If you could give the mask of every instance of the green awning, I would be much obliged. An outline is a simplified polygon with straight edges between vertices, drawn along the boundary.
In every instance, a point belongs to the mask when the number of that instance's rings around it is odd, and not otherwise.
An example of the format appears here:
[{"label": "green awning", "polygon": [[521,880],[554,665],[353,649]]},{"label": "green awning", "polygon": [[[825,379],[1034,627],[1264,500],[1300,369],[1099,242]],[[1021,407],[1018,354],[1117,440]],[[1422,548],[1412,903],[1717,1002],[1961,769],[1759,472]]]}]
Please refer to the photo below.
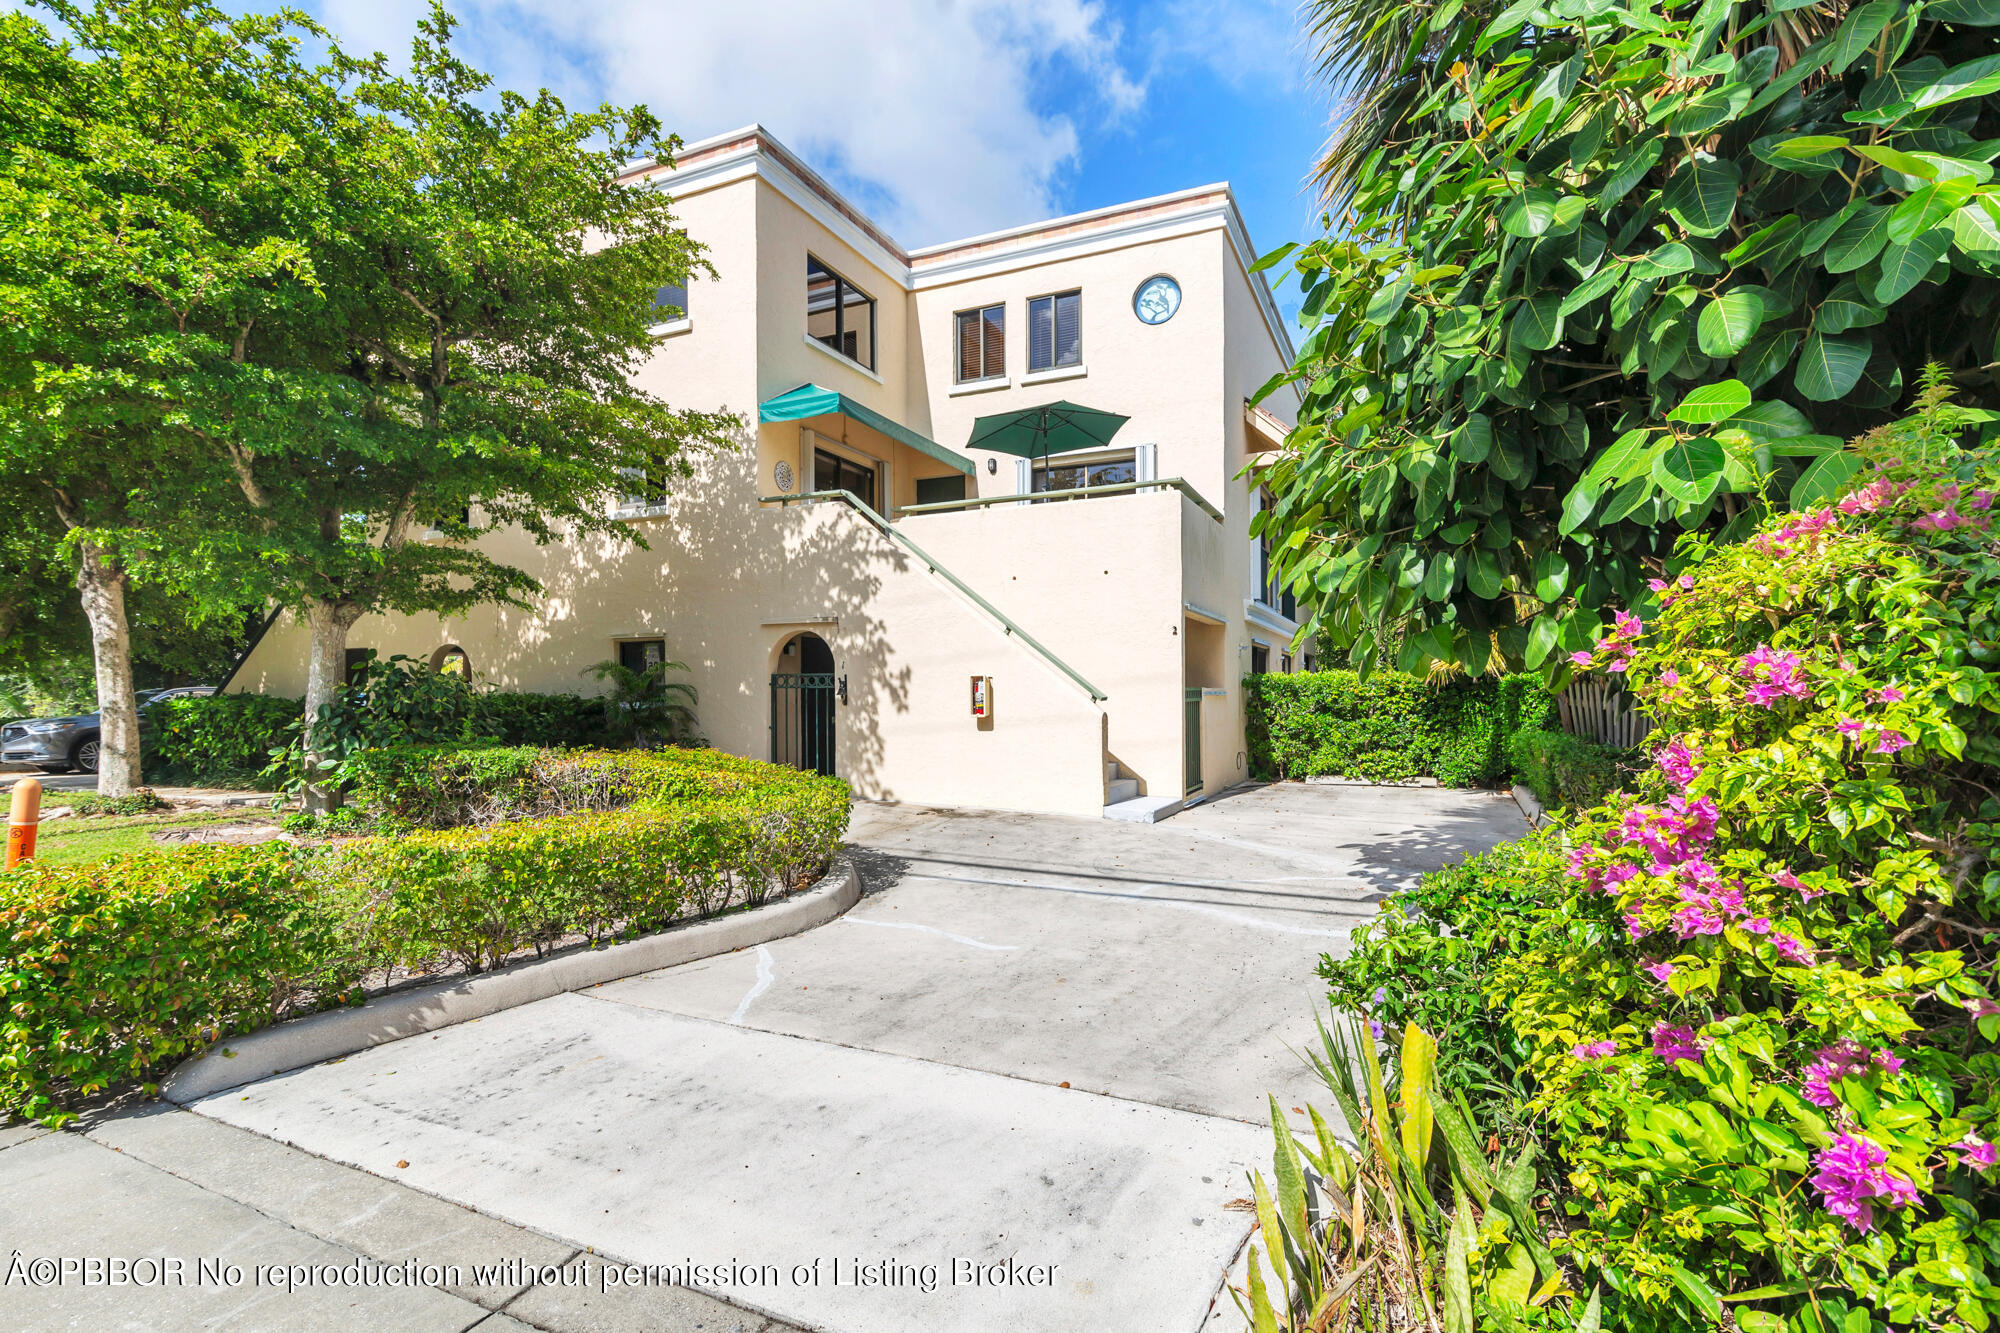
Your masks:
[{"label": "green awning", "polygon": [[975,472],[974,461],[950,450],[838,392],[810,383],[761,403],[759,407],[760,421],[768,423],[800,420],[828,414],[839,414],[864,424],[890,438],[969,475]]}]

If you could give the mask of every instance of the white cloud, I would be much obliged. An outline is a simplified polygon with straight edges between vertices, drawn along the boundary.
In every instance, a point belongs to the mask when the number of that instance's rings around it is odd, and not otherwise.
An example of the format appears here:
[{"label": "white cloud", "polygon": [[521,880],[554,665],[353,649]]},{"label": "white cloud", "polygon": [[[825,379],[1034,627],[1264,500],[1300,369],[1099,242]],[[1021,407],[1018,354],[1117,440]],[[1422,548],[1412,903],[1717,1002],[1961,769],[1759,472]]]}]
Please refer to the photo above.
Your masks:
[{"label": "white cloud", "polygon": [[[461,52],[504,85],[526,90],[547,86],[574,104],[643,103],[689,141],[758,121],[846,190],[902,243],[917,247],[1063,212],[1063,176],[1078,152],[1080,115],[1092,131],[1143,103],[1145,87],[1121,62],[1121,31],[1095,0],[881,0],[865,5],[808,0],[708,0],[700,5],[642,0],[457,0]],[[409,0],[321,0],[319,17],[346,47],[403,56],[421,6]]]}]

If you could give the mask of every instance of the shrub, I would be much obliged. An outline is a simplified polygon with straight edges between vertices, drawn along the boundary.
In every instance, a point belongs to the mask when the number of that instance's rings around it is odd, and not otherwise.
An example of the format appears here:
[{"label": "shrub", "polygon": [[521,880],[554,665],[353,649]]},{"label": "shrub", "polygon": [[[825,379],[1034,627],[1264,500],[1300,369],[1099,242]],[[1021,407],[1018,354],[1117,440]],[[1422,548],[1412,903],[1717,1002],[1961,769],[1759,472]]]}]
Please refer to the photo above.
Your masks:
[{"label": "shrub", "polygon": [[1624,752],[1558,731],[1520,731],[1507,739],[1507,753],[1511,770],[1546,809],[1584,808],[1598,804],[1623,783],[1626,769]]},{"label": "shrub", "polygon": [[1550,878],[1552,853],[1531,839],[1511,844],[1423,877],[1417,889],[1394,896],[1379,916],[1354,932],[1346,956],[1322,955],[1319,968],[1334,1009],[1364,1016],[1376,1037],[1391,1037],[1413,1024],[1438,1038],[1438,1083],[1473,1100],[1489,1118],[1503,1117],[1528,1091],[1521,1072],[1531,1050],[1484,1000],[1495,964],[1519,946]]},{"label": "shrub", "polygon": [[166,699],[147,708],[143,758],[147,773],[156,781],[188,785],[236,786],[254,782],[271,762],[273,751],[284,749],[301,724],[302,700],[246,693]]},{"label": "shrub", "polygon": [[[425,747],[368,754],[366,764],[389,808],[451,825],[309,846],[189,847],[73,867],[30,865],[0,877],[0,992],[8,1006],[0,1071],[0,1109],[60,1123],[75,1101],[115,1082],[145,1078],[218,1036],[255,1027],[287,1009],[333,1002],[353,990],[357,978],[383,968],[431,971],[448,962],[479,972],[523,948],[652,931],[681,916],[722,912],[807,883],[836,853],[849,816],[848,790],[841,781],[706,751],[556,753],[547,751]],[[539,816],[555,801],[576,809],[594,771],[623,807]],[[416,798],[449,777],[468,790],[486,782],[496,794],[481,807],[463,793],[426,803]]]},{"label": "shrub", "polygon": [[1912,423],[1861,441],[1878,467],[1836,505],[1763,525],[1736,547],[1687,537],[1674,571],[1582,661],[1623,668],[1665,737],[1638,786],[1540,840],[1567,850],[1489,968],[1487,998],[1529,1050],[1530,1113],[1569,1173],[1567,1257],[1608,1288],[1606,1325],[1692,1331],[1729,1317],[1749,1332],[1897,1326],[1986,1329],[2000,1309],[2000,1196],[1989,1176],[2000,1156],[2000,1005],[1992,990],[2000,923],[2000,668],[2000,555],[1989,520],[2000,472],[1993,453],[1960,454],[1950,442],[1962,423],[1932,382]]},{"label": "shrub", "polygon": [[603,700],[574,694],[545,694],[510,692],[485,692],[477,694],[473,715],[476,735],[507,745],[566,746],[594,744],[603,740]]},{"label": "shrub", "polygon": [[66,796],[60,793],[57,803],[69,809],[74,816],[82,818],[102,816],[134,816],[170,809],[172,804],[159,796],[150,787],[140,787],[123,796],[108,797],[89,792]]},{"label": "shrub", "polygon": [[1516,729],[1543,727],[1552,713],[1551,697],[1540,681],[1526,676],[1463,678],[1429,682],[1382,671],[1363,679],[1348,671],[1248,676],[1248,740],[1253,771],[1268,777],[1338,775],[1393,782],[1426,775],[1452,786],[1495,785],[1508,775],[1505,738]]},{"label": "shrub", "polygon": [[0,877],[0,987],[5,1016],[0,1023],[0,1110],[60,1125],[76,1099],[129,1080],[148,1082],[162,1068],[219,1038],[258,1027],[303,998],[335,998],[351,986],[358,971],[343,961],[342,943],[314,900],[293,887],[300,855],[279,843],[251,847],[195,846],[86,864],[23,868]]}]

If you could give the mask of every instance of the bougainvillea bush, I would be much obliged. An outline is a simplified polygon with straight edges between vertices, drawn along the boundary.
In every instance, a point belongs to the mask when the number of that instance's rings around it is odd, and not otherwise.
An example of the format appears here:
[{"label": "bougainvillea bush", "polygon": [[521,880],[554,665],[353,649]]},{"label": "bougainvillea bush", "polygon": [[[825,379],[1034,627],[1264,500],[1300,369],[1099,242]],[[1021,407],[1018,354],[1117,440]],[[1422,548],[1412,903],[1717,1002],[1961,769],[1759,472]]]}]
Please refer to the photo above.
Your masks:
[{"label": "bougainvillea bush", "polygon": [[1566,857],[1521,949],[1498,964],[1487,996],[1530,1047],[1536,1112],[1573,1185],[1565,1253],[1613,1292],[1627,1327],[1708,1328],[1727,1314],[1745,1330],[1838,1328],[1848,1301],[1857,1313],[1843,1327],[1987,1328],[2000,1310],[2000,1009],[1994,977],[2000,926],[2000,549],[1993,523],[2000,459],[1953,443],[1977,415],[1949,407],[1933,382],[1915,419],[1859,442],[1873,465],[1836,504],[1767,520],[1750,540],[1726,548],[1688,537],[1676,564],[1578,666],[1624,673],[1656,721],[1653,768],[1635,787],[1554,834]]}]

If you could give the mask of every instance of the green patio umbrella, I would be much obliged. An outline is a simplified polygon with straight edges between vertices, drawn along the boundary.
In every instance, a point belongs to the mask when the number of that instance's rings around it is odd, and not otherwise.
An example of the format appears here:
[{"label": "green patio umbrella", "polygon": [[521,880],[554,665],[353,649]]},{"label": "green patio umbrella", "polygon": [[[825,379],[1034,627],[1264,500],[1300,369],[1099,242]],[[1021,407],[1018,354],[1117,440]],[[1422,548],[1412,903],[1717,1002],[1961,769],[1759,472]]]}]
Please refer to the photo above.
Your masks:
[{"label": "green patio umbrella", "polygon": [[1129,417],[1060,400],[1050,404],[977,418],[966,448],[989,450],[1032,459],[1039,456],[1045,463],[1051,454],[1086,450],[1107,446]]}]

